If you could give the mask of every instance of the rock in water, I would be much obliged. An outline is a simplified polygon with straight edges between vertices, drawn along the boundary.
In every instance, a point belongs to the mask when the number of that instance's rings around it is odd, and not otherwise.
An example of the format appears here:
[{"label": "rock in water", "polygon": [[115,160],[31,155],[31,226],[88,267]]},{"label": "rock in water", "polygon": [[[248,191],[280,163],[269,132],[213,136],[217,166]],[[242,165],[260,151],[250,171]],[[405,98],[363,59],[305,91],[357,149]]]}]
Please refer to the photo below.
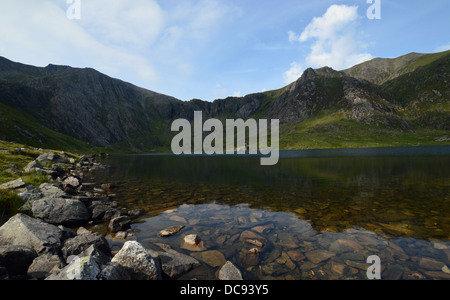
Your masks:
[{"label": "rock in water", "polygon": [[189,245],[194,246],[198,245],[201,241],[200,237],[196,234],[192,234],[187,236],[184,238],[185,243]]},{"label": "rock in water", "polygon": [[175,235],[181,231],[181,230],[185,228],[185,226],[183,225],[179,226],[175,226],[167,228],[159,232],[159,236],[162,237],[169,237]]},{"label": "rock in water", "polygon": [[121,216],[111,220],[108,227],[109,231],[113,233],[117,233],[118,232],[129,228],[131,223],[131,219],[129,217],[125,216]]},{"label": "rock in water", "polygon": [[241,273],[239,269],[233,264],[229,261],[227,261],[221,268],[219,271],[219,275],[218,276],[219,280],[225,280],[229,281],[234,280],[243,280],[242,274]]},{"label": "rock in water", "polygon": [[155,261],[145,248],[139,243],[134,241],[126,242],[122,249],[116,254],[112,260],[112,263],[117,263],[126,269],[131,276],[133,280],[156,280],[160,279],[160,272],[158,272]]},{"label": "rock in water", "polygon": [[181,276],[198,267],[201,265],[198,260],[192,257],[185,255],[174,250],[170,246],[163,244],[155,244],[159,247],[164,251],[153,251],[157,253],[154,257],[158,256],[161,262],[162,266],[162,270],[165,275],[171,279],[175,280],[181,277]]}]

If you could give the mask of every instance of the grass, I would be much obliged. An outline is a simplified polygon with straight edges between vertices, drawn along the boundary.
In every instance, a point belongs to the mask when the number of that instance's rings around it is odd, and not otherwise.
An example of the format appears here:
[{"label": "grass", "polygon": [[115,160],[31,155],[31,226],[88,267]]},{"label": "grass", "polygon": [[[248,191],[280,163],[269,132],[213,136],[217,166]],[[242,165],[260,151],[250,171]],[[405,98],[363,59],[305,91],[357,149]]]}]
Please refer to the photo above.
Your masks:
[{"label": "grass", "polygon": [[12,108],[0,102],[0,125],[0,139],[7,140],[29,145],[34,147],[52,149],[60,149],[66,151],[88,153],[92,153],[96,149],[86,143],[50,129],[42,125],[30,115]]},{"label": "grass", "polygon": [[[38,149],[23,145],[0,140],[0,184],[2,184],[17,179],[21,177],[28,185],[39,186],[41,183],[48,182],[47,176],[35,173],[27,174],[23,174],[23,168],[30,162],[35,159],[41,154],[47,152],[53,152],[61,155],[61,151]],[[80,159],[79,155],[68,152],[65,152],[64,155],[69,158]],[[41,164],[45,167],[49,167],[49,165]]]},{"label": "grass", "polygon": [[1,225],[12,216],[16,214],[19,210],[19,209],[22,205],[22,199],[16,194],[12,192],[4,190],[0,190],[0,225]]},{"label": "grass", "polygon": [[346,119],[344,115],[339,113],[329,113],[323,112],[315,117],[299,124],[285,125],[280,129],[280,149],[321,149],[344,148],[385,147],[408,146],[443,145],[449,145],[449,142],[437,142],[436,139],[450,134],[447,130],[442,130],[423,128],[408,132],[402,132],[398,130],[368,125],[351,120]]}]

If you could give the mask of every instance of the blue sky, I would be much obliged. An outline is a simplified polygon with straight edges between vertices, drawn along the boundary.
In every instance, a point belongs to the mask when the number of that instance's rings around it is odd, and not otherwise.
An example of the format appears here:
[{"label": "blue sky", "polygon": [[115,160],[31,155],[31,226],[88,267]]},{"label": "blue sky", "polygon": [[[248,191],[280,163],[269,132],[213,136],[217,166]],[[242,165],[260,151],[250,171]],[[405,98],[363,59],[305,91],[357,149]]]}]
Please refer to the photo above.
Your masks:
[{"label": "blue sky", "polygon": [[109,1],[99,0],[0,0],[0,55],[15,61],[40,66],[55,64],[94,68],[108,75],[148,89],[184,100],[196,98],[210,101],[229,96],[243,96],[247,94],[280,88],[295,80],[306,68],[328,66],[341,70],[374,57],[395,57],[412,52],[430,53],[450,49],[450,0],[421,1],[417,0],[381,0],[381,19],[369,19],[366,12],[371,5],[365,0],[295,0],[113,0]]}]

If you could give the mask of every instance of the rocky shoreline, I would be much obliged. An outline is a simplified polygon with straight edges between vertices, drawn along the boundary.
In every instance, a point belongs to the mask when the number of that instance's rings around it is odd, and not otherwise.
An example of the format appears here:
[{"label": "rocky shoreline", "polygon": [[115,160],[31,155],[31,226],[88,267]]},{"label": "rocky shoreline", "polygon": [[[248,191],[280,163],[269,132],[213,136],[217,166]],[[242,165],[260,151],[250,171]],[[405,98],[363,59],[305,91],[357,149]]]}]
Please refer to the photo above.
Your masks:
[{"label": "rocky shoreline", "polygon": [[[25,173],[32,172],[49,176],[52,183],[45,183],[36,188],[26,185],[21,178],[2,185],[0,189],[10,190],[18,194],[24,203],[19,213],[12,217],[0,227],[0,280],[164,280],[176,280],[193,269],[200,266],[200,262],[194,258],[175,251],[165,244],[152,244],[146,248],[135,240],[134,235],[129,229],[133,221],[144,212],[139,210],[128,211],[120,207],[107,192],[114,188],[111,184],[104,184],[99,187],[89,183],[82,182],[85,173],[105,166],[96,161],[96,156],[83,156],[79,161],[50,152],[41,155],[24,168]],[[97,232],[91,232],[83,227],[91,226],[96,223],[108,224],[108,234],[114,234],[117,239],[122,239],[125,243],[119,252],[112,251],[105,235]],[[224,280],[242,280],[241,272],[230,262],[226,262],[218,272],[217,277]],[[200,241],[196,237],[191,243]]]}]

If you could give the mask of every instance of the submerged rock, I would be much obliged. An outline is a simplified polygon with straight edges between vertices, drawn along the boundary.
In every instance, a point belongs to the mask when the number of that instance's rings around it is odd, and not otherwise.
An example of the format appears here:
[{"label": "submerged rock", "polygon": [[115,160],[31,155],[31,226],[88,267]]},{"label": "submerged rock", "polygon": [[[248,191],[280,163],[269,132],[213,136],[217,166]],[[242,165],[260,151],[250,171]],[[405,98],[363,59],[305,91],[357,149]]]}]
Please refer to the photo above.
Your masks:
[{"label": "submerged rock", "polygon": [[234,280],[244,280],[240,271],[234,264],[229,261],[227,261],[220,269],[218,275],[219,280],[225,280],[229,281]]},{"label": "submerged rock", "polygon": [[181,231],[181,230],[185,228],[185,226],[183,225],[179,226],[175,226],[167,228],[159,232],[159,236],[162,237],[169,237],[175,235]]}]

